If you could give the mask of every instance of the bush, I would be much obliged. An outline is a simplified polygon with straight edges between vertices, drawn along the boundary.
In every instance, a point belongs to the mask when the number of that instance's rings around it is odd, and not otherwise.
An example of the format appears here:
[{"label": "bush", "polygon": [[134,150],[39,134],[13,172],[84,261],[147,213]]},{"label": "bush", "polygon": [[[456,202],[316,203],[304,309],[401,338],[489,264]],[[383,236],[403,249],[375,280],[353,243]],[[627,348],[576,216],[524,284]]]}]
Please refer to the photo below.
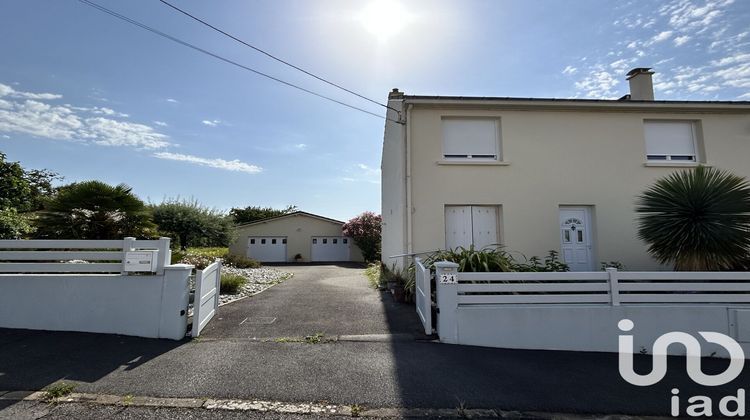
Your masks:
[{"label": "bush", "polygon": [[381,263],[370,263],[365,271],[365,274],[371,287],[375,289],[379,289],[385,287],[387,280],[389,272],[387,268]]},{"label": "bush", "polygon": [[227,246],[231,240],[233,229],[231,219],[217,210],[203,206],[194,200],[187,200],[183,201],[172,199],[159,204],[150,206],[154,221],[162,235],[174,238],[174,243],[184,249],[197,246]]},{"label": "bush", "polygon": [[559,260],[559,253],[553,250],[550,250],[542,263],[540,258],[536,256],[529,258],[526,262],[522,263],[516,262],[513,260],[511,267],[511,271],[526,272],[565,272],[569,271],[569,266],[563,262]]},{"label": "bush", "polygon": [[244,256],[240,256],[232,254],[226,254],[224,257],[223,263],[227,265],[232,267],[241,269],[248,268],[258,268],[262,265],[258,261]]},{"label": "bush", "polygon": [[362,252],[365,261],[372,262],[380,260],[381,248],[381,230],[382,220],[381,216],[371,212],[365,212],[360,215],[350,220],[343,226],[342,231],[345,236],[350,237]]},{"label": "bush", "polygon": [[241,287],[245,285],[248,279],[240,275],[232,274],[221,274],[220,290],[220,294],[236,294],[240,291]]},{"label": "bush", "polygon": [[206,248],[189,248],[185,251],[173,251],[172,260],[175,263],[194,265],[197,270],[201,270],[204,269],[216,261],[217,259],[224,258],[228,255],[228,249],[219,247],[210,247]]},{"label": "bush", "polygon": [[0,209],[0,239],[21,239],[34,232],[34,229],[27,219],[23,214],[19,214],[15,208],[8,208],[6,209]]}]

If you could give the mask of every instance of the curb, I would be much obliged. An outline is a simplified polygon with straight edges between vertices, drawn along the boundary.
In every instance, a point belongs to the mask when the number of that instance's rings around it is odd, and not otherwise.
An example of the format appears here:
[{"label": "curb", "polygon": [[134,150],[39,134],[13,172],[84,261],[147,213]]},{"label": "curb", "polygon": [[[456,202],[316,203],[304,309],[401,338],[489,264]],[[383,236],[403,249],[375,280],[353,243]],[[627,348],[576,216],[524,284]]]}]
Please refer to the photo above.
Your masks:
[{"label": "curb", "polygon": [[523,419],[536,420],[543,419],[566,420],[593,420],[597,419],[608,420],[656,420],[667,419],[667,417],[654,417],[615,415],[579,415],[555,413],[525,412],[491,409],[466,409],[462,408],[440,409],[414,408],[368,408],[355,405],[341,405],[325,403],[297,403],[257,400],[168,397],[123,396],[106,394],[72,393],[66,396],[50,400],[44,391],[0,391],[0,401],[32,401],[54,403],[80,403],[111,406],[157,408],[194,409],[263,412],[282,414],[302,414],[337,417],[360,417],[399,418],[405,417],[424,418],[435,418],[439,417]]}]

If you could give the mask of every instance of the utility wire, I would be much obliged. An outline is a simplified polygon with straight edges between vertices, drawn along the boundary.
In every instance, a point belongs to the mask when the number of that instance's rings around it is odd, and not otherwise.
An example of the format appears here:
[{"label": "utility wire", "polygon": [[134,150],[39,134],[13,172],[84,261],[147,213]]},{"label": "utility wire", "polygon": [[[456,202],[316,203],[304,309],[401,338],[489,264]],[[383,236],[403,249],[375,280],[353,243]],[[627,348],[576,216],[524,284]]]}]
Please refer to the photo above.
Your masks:
[{"label": "utility wire", "polygon": [[396,109],[360,94],[328,80],[309,71],[299,67],[243,40],[217,27],[194,15],[172,4],[165,0],[158,0],[162,3],[202,24],[240,43],[270,58],[297,70],[316,79],[370,102],[399,113],[399,110]]},{"label": "utility wire", "polygon": [[367,114],[383,119],[397,123],[401,122],[375,113],[321,94],[270,75],[259,71],[217,54],[177,38],[123,15],[88,0],[77,0],[80,2],[124,21],[194,50],[215,58],[222,61],[261,76],[312,95]]}]

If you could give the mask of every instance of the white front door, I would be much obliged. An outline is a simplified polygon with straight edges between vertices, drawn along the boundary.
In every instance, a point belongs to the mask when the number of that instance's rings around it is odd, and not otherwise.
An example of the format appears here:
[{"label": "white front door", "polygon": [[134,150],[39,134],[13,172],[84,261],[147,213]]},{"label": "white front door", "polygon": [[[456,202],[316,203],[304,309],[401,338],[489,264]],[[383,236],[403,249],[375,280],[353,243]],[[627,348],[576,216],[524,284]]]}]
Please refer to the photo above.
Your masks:
[{"label": "white front door", "polygon": [[594,270],[594,265],[592,249],[593,248],[591,230],[592,225],[590,208],[584,207],[560,207],[560,231],[562,260],[569,266],[571,271],[590,271]]},{"label": "white front door", "polygon": [[489,246],[498,244],[498,206],[445,206],[446,249],[454,249],[458,247],[462,247],[467,249],[472,245],[477,249],[481,249]]},{"label": "white front door", "polygon": [[350,260],[351,239],[343,236],[320,236],[318,237],[312,237],[311,250],[311,260],[314,262],[341,262]]},{"label": "white front door", "polygon": [[265,237],[249,237],[247,255],[248,257],[261,262],[287,262],[287,237]]}]

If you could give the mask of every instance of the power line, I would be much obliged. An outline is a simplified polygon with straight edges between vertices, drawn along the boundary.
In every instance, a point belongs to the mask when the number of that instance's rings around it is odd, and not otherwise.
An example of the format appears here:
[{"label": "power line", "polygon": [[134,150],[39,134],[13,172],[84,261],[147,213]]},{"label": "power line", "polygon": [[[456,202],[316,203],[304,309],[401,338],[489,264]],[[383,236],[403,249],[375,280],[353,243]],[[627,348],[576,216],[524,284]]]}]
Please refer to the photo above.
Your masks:
[{"label": "power line", "polygon": [[268,57],[297,70],[320,81],[328,84],[360,98],[388,109],[398,112],[400,111],[389,106],[339,85],[300,67],[295,65],[241,39],[217,27],[194,15],[172,4],[165,0],[159,0],[160,2],[181,13],[206,26]]},{"label": "power line", "polygon": [[300,86],[259,71],[222,56],[170,35],[123,15],[88,0],[77,0],[80,2],[124,21],[179,44],[222,61],[258,75],[315,96],[364,113],[393,122],[400,123],[400,121],[395,120],[338,100],[318,93]]}]

